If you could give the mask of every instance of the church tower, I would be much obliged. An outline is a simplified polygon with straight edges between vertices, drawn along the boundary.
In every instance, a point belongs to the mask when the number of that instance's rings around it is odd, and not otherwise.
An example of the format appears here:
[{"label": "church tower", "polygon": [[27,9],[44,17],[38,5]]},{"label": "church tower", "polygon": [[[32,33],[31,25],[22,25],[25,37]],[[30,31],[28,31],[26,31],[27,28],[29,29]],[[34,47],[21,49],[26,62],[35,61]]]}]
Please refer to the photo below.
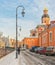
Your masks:
[{"label": "church tower", "polygon": [[48,14],[48,9],[46,8],[44,8],[42,17],[41,20],[42,18],[42,23],[46,25],[49,25],[50,23],[50,18]]}]

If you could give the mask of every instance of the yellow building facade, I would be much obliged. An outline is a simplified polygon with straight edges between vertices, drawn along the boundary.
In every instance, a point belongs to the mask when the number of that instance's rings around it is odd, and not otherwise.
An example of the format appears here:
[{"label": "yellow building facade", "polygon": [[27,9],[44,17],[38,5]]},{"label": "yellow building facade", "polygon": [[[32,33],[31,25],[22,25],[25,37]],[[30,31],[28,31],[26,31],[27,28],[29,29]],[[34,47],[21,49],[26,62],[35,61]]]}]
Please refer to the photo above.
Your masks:
[{"label": "yellow building facade", "polygon": [[0,48],[5,48],[5,41],[4,43],[1,39],[0,41]]},{"label": "yellow building facade", "polygon": [[15,39],[9,39],[9,46],[11,47],[15,47],[15,43],[16,43]]}]

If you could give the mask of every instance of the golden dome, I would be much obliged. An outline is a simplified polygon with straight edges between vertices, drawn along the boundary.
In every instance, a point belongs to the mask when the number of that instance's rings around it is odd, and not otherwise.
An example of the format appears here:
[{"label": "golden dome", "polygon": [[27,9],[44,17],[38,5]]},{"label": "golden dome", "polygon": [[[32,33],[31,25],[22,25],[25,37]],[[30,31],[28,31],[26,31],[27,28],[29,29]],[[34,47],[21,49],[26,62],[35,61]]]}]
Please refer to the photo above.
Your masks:
[{"label": "golden dome", "polygon": [[44,11],[48,11],[48,8],[44,8]]}]

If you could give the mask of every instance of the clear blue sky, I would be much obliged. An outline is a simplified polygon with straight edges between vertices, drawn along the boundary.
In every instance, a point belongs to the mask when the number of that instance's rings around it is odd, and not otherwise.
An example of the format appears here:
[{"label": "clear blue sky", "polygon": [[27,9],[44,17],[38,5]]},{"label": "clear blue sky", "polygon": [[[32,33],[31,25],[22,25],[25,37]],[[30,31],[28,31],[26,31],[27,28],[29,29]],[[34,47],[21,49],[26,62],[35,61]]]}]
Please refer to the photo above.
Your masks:
[{"label": "clear blue sky", "polygon": [[55,20],[55,14],[54,16],[55,12],[55,0],[0,0],[0,31],[3,32],[5,36],[6,36],[10,35],[8,36],[16,38],[15,37],[15,26],[16,18],[15,20],[16,12],[16,7],[19,5],[23,5],[25,8],[25,15],[24,19],[21,15],[22,8],[19,8],[18,11],[18,25],[22,27],[21,35],[20,38],[22,38],[28,36],[29,36],[30,29],[34,28],[39,24],[41,23],[41,15],[42,17],[44,7],[47,7],[49,9],[49,13],[51,20]]}]

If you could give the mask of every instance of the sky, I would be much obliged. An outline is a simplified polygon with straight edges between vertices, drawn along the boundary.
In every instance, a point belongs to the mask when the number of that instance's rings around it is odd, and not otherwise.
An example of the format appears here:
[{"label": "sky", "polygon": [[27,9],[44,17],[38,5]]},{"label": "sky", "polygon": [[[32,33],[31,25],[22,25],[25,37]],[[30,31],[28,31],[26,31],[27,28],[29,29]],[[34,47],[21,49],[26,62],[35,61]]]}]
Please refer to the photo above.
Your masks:
[{"label": "sky", "polygon": [[55,20],[55,14],[54,16],[55,12],[55,0],[0,0],[0,32],[3,32],[4,37],[5,36],[9,36],[11,38],[15,38],[16,30],[16,7],[20,5],[24,6],[25,10],[25,15],[26,16],[22,17],[21,12],[22,12],[22,8],[20,8],[22,7],[18,8],[18,26],[19,26],[21,26],[22,30],[21,28],[21,32],[19,31],[19,27],[18,28],[18,33],[20,33],[20,38],[19,36],[18,39],[20,39],[20,40],[24,38],[25,37],[29,37],[30,33],[30,30],[35,28],[38,24],[41,24],[41,17],[43,14],[43,10],[46,6],[48,8],[49,12],[48,11],[50,18],[50,20]]}]

